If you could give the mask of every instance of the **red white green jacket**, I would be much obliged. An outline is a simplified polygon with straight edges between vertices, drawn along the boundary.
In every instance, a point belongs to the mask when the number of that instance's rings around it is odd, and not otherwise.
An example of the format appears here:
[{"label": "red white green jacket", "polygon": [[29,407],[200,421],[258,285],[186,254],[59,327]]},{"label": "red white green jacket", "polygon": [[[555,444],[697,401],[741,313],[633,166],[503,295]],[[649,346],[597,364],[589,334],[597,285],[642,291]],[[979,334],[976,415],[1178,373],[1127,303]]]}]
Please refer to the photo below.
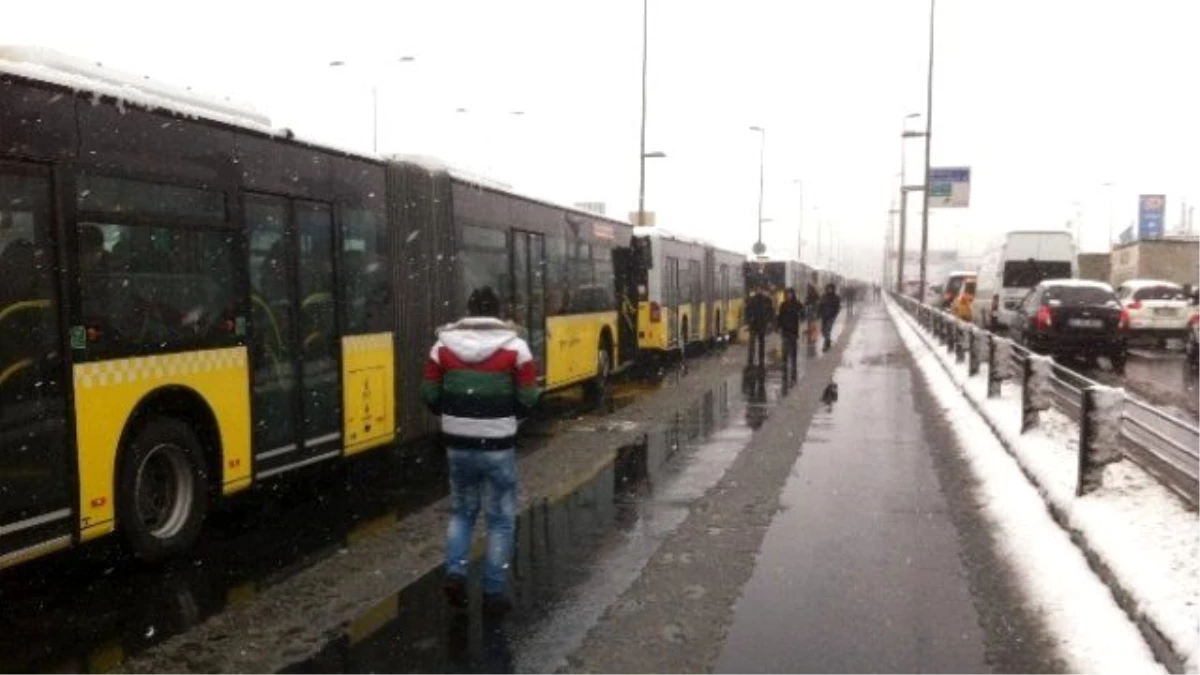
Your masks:
[{"label": "red white green jacket", "polygon": [[440,329],[425,366],[421,394],[423,402],[436,414],[440,415],[443,440],[447,448],[493,450],[514,448],[518,426],[517,416],[526,415],[536,404],[541,393],[537,385],[536,365],[527,344],[508,323],[490,317],[468,317]]}]

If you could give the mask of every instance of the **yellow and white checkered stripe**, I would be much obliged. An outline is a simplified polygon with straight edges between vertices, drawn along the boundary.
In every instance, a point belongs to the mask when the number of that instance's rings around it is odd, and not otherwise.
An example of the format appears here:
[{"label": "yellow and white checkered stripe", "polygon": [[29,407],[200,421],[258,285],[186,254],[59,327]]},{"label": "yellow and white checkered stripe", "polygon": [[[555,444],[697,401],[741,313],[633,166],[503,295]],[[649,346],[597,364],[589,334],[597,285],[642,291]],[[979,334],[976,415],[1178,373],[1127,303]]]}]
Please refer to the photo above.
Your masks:
[{"label": "yellow and white checkered stripe", "polygon": [[77,364],[74,369],[77,385],[85,389],[169,380],[196,374],[230,370],[245,370],[247,355],[245,347],[108,360],[101,362]]},{"label": "yellow and white checkered stripe", "polygon": [[382,350],[391,350],[393,342],[393,334],[389,332],[372,334],[348,336],[343,336],[343,353],[355,353],[372,352]]}]

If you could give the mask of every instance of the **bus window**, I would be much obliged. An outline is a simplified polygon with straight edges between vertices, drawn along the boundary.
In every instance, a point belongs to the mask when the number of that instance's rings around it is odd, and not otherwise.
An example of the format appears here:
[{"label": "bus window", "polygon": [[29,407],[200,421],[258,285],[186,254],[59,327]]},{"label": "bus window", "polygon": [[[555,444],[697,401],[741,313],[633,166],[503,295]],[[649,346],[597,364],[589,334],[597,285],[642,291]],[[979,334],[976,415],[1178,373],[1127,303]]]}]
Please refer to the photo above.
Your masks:
[{"label": "bus window", "polygon": [[300,299],[298,320],[302,366],[303,411],[305,447],[329,446],[336,441],[341,424],[339,344],[334,303],[333,246],[333,226],[330,208],[324,204],[295,202],[295,211]]},{"label": "bus window", "polygon": [[390,274],[391,268],[386,231],[379,213],[366,209],[348,209],[343,212],[342,290],[345,304],[344,316],[346,334],[357,334],[392,331],[393,319]]},{"label": "bus window", "polygon": [[211,190],[153,183],[105,176],[81,175],[78,181],[77,207],[80,211],[116,214],[133,214],[182,217],[192,220],[220,223],[226,222],[225,198],[223,193]]},{"label": "bus window", "polygon": [[294,409],[297,378],[293,356],[292,288],[287,235],[288,205],[282,198],[255,195],[246,197],[245,218],[249,243],[249,275],[251,290],[251,318],[250,359],[252,366],[252,396],[254,415],[253,441],[256,454],[284,458],[290,462],[297,438]]},{"label": "bus window", "polygon": [[61,528],[64,535],[69,524],[68,468],[64,430],[65,399],[61,384],[61,345],[55,289],[56,266],[52,257],[50,184],[46,176],[35,172],[26,173],[0,164],[0,267],[7,279],[0,287],[0,557],[22,544],[4,536],[5,527],[33,518],[52,516],[50,524],[38,536],[51,536],[50,528]]},{"label": "bus window", "polygon": [[568,285],[568,262],[566,246],[566,240],[560,235],[552,233],[545,237],[545,268],[547,296],[546,303],[546,312],[548,316],[557,316],[567,314],[570,310],[570,301]]},{"label": "bus window", "polygon": [[462,279],[460,303],[459,307],[465,310],[471,292],[485,286],[491,287],[501,299],[503,318],[509,318],[509,303],[511,289],[507,239],[505,231],[464,224],[458,230],[461,238],[457,256]]},{"label": "bus window", "polygon": [[227,231],[82,221],[79,225],[79,246],[81,311],[87,332],[88,350],[107,352],[165,351],[185,347],[231,345],[236,337],[233,323],[238,303],[234,291],[233,232]]},{"label": "bus window", "polygon": [[234,264],[235,236],[226,223],[224,193],[207,190],[108,177],[80,175],[76,195],[79,218],[77,246],[82,317],[87,339],[87,357],[173,350],[190,347],[216,347],[234,344],[238,330]]},{"label": "bus window", "polygon": [[593,265],[595,277],[594,281],[598,296],[598,304],[593,311],[612,311],[616,309],[615,292],[615,279],[613,267],[612,250],[608,248],[593,247]]}]

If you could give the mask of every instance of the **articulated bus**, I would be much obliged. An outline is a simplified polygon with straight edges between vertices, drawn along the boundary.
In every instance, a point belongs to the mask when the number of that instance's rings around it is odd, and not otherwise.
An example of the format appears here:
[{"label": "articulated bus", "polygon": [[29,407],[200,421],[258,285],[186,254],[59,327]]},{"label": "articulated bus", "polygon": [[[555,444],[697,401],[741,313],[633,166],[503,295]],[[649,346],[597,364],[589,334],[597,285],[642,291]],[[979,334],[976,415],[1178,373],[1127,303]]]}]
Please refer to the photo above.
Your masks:
[{"label": "articulated bus", "polygon": [[638,228],[639,239],[644,234],[652,263],[638,268],[645,271],[638,283],[638,346],[647,355],[658,355],[696,343],[735,339],[743,321],[744,293],[740,271],[745,256],[653,227]]},{"label": "articulated bus", "polygon": [[747,293],[759,288],[766,288],[776,309],[782,303],[786,288],[794,288],[802,301],[808,283],[816,284],[815,271],[809,266],[796,260],[774,260],[764,257],[759,257],[744,264],[744,273]]},{"label": "articulated bus", "polygon": [[462,315],[470,290],[489,284],[505,299],[507,317],[524,327],[549,389],[602,381],[614,365],[630,360],[638,350],[631,226],[513,194],[420,163],[363,157],[310,144],[270,129],[268,120],[131,78],[95,72],[95,66],[65,57],[31,65],[18,53],[0,50],[0,267],[6,280],[0,287],[0,568],[116,532],[144,559],[156,560],[184,551],[197,539],[209,504],[282,473],[428,435],[437,421],[418,403],[418,382],[436,327]]}]

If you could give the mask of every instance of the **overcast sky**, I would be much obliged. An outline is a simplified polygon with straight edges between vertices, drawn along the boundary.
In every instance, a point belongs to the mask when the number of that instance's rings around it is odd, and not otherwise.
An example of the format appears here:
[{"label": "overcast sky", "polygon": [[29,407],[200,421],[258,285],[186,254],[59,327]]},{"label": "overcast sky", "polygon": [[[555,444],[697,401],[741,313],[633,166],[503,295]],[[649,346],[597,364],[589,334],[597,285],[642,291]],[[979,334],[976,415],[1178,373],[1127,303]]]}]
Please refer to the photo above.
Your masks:
[{"label": "overcast sky", "polygon": [[[600,201],[621,218],[637,207],[642,3],[638,0],[295,2],[43,2],[6,3],[0,43],[48,46],[153,77],[250,101],[279,125],[344,148],[371,150],[372,85],[379,87],[379,151],[434,155],[510,184],[524,192],[562,202]],[[650,0],[647,150],[669,155],[647,161],[647,204],[662,225],[745,251],[756,238],[759,138],[750,125],[766,127],[765,239],[772,253],[795,255],[803,180],[805,260],[816,259],[820,223],[822,259],[829,259],[831,233],[863,271],[877,267],[900,164],[900,133],[904,114],[924,111],[928,10],[927,0]],[[1177,224],[1181,202],[1200,203],[1200,53],[1200,3],[1193,0],[942,0],[938,3],[932,164],[972,166],[971,207],[931,214],[931,247],[975,250],[1007,228],[1061,229],[1081,211],[1084,250],[1106,249],[1111,225],[1117,232],[1134,218],[1138,193],[1166,193],[1168,229]],[[919,183],[923,145],[909,141],[909,182]],[[919,247],[919,199],[913,200],[909,243]]]}]

